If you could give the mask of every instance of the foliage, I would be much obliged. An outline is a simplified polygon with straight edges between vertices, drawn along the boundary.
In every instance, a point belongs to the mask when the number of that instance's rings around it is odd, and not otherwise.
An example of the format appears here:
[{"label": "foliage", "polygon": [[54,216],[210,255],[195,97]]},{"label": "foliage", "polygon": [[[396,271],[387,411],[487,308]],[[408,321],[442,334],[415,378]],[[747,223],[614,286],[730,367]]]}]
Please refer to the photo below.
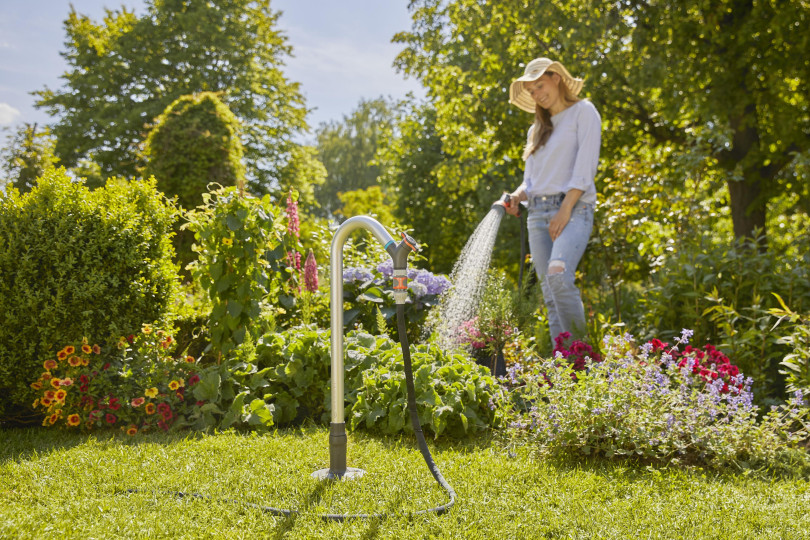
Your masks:
[{"label": "foliage", "polygon": [[810,305],[810,276],[802,260],[775,259],[771,253],[759,249],[761,244],[741,239],[727,245],[718,243],[709,233],[702,232],[695,237],[680,240],[675,249],[662,256],[660,266],[653,275],[652,284],[642,302],[644,309],[643,321],[648,336],[659,335],[667,340],[678,333],[677,327],[693,327],[696,340],[715,343],[728,352],[743,371],[755,379],[758,398],[779,397],[781,386],[776,370],[778,362],[788,352],[778,342],[780,335],[773,326],[773,319],[767,310],[777,306],[771,292],[781,295],[800,312]]},{"label": "foliage", "polygon": [[[802,447],[810,437],[810,410],[799,393],[786,406],[773,407],[759,419],[760,409],[752,403],[751,379],[723,367],[731,364],[694,369],[705,360],[694,350],[671,355],[675,349],[667,350],[650,342],[636,349],[627,337],[612,336],[605,344],[605,359],[601,362],[590,363],[581,372],[557,358],[516,367],[510,372],[511,385],[521,385],[511,401],[527,408],[513,425],[517,435],[527,437],[536,444],[539,451],[549,454],[588,454],[609,457],[620,456],[668,462],[698,463],[732,470],[761,468],[790,469],[795,463],[810,464],[810,457]],[[675,345],[685,344],[689,336],[685,331]]]},{"label": "foliage", "polygon": [[174,347],[173,337],[161,330],[145,324],[138,334],[120,338],[116,345],[111,345],[104,350],[97,344],[91,345],[86,338],[78,343],[67,345],[43,363],[44,372],[31,386],[38,393],[33,407],[41,409],[44,415],[43,425],[91,430],[103,427],[120,429],[130,435],[156,429],[167,430],[192,407],[189,391],[199,380],[195,357],[172,358],[171,352]]},{"label": "foliage", "polygon": [[[343,272],[344,326],[351,327],[360,327],[370,330],[383,331],[376,324],[378,311],[395,328],[396,305],[394,301],[391,286],[393,270],[393,261],[389,258],[375,267],[346,267]],[[426,270],[408,266],[408,300],[405,305],[406,326],[410,335],[419,335],[431,308],[438,304],[440,295],[449,288],[450,283],[446,276],[434,274]],[[398,331],[391,335],[397,340]]]},{"label": "foliage", "polygon": [[[448,160],[439,170],[446,181],[462,178],[476,184],[500,164],[517,163],[530,118],[508,103],[507,88],[531,57],[548,56],[562,61],[571,72],[586,79],[584,97],[591,96],[604,119],[603,162],[610,163],[646,152],[650,148],[672,149],[671,157],[705,147],[714,158],[706,165],[721,174],[727,186],[735,236],[750,235],[755,227],[765,227],[765,210],[769,199],[778,193],[800,189],[802,182],[796,156],[808,150],[808,92],[802,92],[810,80],[810,66],[802,59],[810,38],[786,39],[810,13],[804,3],[775,4],[754,2],[741,5],[725,0],[710,8],[698,1],[626,2],[580,0],[564,4],[508,1],[494,3],[477,0],[417,0],[409,4],[413,19],[412,30],[394,36],[404,47],[397,60],[399,68],[422,81],[436,110],[436,131]],[[663,166],[673,168],[671,160]]]},{"label": "foliage", "polygon": [[781,307],[769,309],[771,316],[779,317],[774,327],[785,321],[790,325],[790,330],[777,341],[792,348],[792,351],[785,356],[779,364],[785,368],[779,372],[786,376],[786,387],[789,392],[803,391],[810,394],[810,316],[803,316],[791,310],[779,295],[774,294]]},{"label": "foliage", "polygon": [[154,176],[157,180],[159,189],[171,197],[176,196],[178,205],[186,209],[192,209],[202,203],[202,195],[211,183],[223,186],[235,186],[244,187],[244,167],[241,162],[243,151],[239,135],[239,121],[214,92],[203,92],[198,94],[182,96],[171,103],[155,121],[155,125],[145,140],[145,156],[148,160],[144,172],[146,176]]},{"label": "foliage", "polygon": [[362,99],[355,110],[341,120],[322,124],[316,130],[318,155],[326,170],[326,179],[324,183],[316,187],[315,196],[325,216],[331,216],[337,213],[343,217],[351,217],[355,214],[340,210],[346,203],[340,200],[340,193],[363,190],[377,185],[381,167],[374,161],[377,149],[392,126],[394,114],[389,103],[383,98],[370,100]]},{"label": "foliage", "polygon": [[351,217],[359,215],[368,215],[374,218],[385,226],[390,227],[394,225],[395,219],[392,212],[392,208],[385,202],[385,194],[379,185],[375,185],[367,188],[337,193],[339,200],[342,205],[336,213],[347,217]]},{"label": "foliage", "polygon": [[45,172],[32,192],[22,195],[12,188],[0,196],[0,310],[3,322],[0,326],[0,414],[9,413],[2,408],[12,406],[29,408],[33,399],[28,383],[36,378],[44,358],[51,354],[55,345],[69,342],[77,336],[94,336],[102,343],[111,338],[131,333],[145,322],[168,321],[177,290],[176,267],[172,264],[171,230],[176,214],[155,187],[154,180],[136,182],[110,181],[106,187],[91,192],[81,183],[71,182],[63,168]]},{"label": "foliage", "polygon": [[[440,436],[461,437],[489,429],[498,423],[495,402],[497,383],[486,368],[478,365],[465,354],[444,352],[434,345],[419,344],[411,348],[412,364],[418,416],[423,430],[433,433],[436,439]],[[375,356],[370,368],[362,372],[362,384],[356,392],[356,398],[351,407],[349,424],[353,429],[360,427],[389,435],[413,431],[408,418],[406,385],[401,351],[389,340],[389,349],[378,345],[367,352]]]},{"label": "foliage", "polygon": [[200,371],[198,384],[194,387],[193,396],[197,401],[195,407],[187,414],[186,423],[197,430],[224,429],[232,427],[249,428],[255,431],[262,431],[274,425],[274,406],[267,403],[269,382],[266,376],[267,370],[259,370],[256,365],[256,348],[249,333],[239,346],[232,350],[230,355],[220,362],[208,366]]},{"label": "foliage", "polygon": [[269,0],[236,0],[224,3],[149,0],[143,15],[137,17],[133,11],[107,11],[103,21],[96,22],[72,9],[65,22],[66,40],[62,54],[68,64],[63,88],[38,90],[38,106],[59,120],[51,127],[57,140],[55,153],[66,166],[73,166],[83,157],[99,163],[103,176],[119,175],[131,178],[144,163],[138,150],[150,125],[169,105],[182,96],[203,92],[219,93],[225,103],[242,122],[247,175],[253,191],[266,192],[293,155],[292,135],[305,127],[305,109],[297,84],[287,80],[282,71],[284,61],[291,51],[283,34],[276,29],[279,13],[272,11]]},{"label": "foliage", "polygon": [[0,160],[2,175],[0,179],[0,186],[7,185],[13,186],[22,193],[30,191],[36,184],[36,180],[44,174],[46,170],[55,166],[59,160],[54,156],[54,148],[55,142],[47,129],[38,130],[37,124],[26,124],[21,125],[14,133],[9,133],[6,138],[6,144],[0,151]]},{"label": "foliage", "polygon": [[[394,218],[414,227],[415,238],[428,238],[429,248],[425,253],[427,267],[436,272],[450,273],[467,239],[503,189],[510,189],[521,182],[514,177],[518,171],[514,169],[495,171],[483,181],[477,184],[470,178],[468,169],[458,171],[459,161],[443,143],[435,107],[428,103],[421,104],[413,101],[401,104],[396,129],[389,132],[379,150],[377,160],[382,168],[381,181],[395,201]],[[496,247],[496,260],[516,261],[520,250],[516,242],[503,242],[503,246],[511,248],[508,255],[503,255],[501,246]],[[505,220],[501,225],[503,237],[517,238],[517,220]]]},{"label": "foliage", "polygon": [[195,242],[193,248],[198,254],[198,260],[192,264],[192,272],[212,303],[209,325],[211,346],[218,357],[224,356],[244,342],[249,330],[257,334],[262,330],[253,324],[262,312],[264,303],[274,304],[281,291],[278,249],[281,243],[283,222],[279,217],[280,210],[272,205],[268,194],[260,199],[245,194],[235,187],[224,187],[203,196],[204,204],[194,211],[187,214],[187,227],[194,232]]}]

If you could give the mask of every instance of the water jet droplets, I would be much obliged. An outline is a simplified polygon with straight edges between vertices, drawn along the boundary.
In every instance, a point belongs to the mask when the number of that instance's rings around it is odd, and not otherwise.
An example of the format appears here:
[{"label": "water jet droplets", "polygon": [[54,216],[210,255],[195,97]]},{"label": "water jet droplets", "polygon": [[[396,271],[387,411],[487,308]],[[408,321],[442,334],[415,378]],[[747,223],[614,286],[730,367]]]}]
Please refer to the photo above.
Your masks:
[{"label": "water jet droplets", "polygon": [[464,336],[460,331],[461,324],[476,316],[479,302],[484,291],[493,247],[504,211],[492,208],[483,219],[465,245],[450,275],[451,287],[442,295],[439,305],[431,312],[427,326],[427,335],[435,333],[436,343],[443,349],[448,350],[459,347]]}]

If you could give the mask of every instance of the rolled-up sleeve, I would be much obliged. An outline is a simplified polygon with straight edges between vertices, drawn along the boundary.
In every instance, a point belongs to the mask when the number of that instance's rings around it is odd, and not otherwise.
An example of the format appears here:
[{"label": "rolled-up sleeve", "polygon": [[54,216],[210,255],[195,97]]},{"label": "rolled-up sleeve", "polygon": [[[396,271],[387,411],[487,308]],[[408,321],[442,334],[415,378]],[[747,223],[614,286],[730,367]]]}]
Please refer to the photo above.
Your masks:
[{"label": "rolled-up sleeve", "polygon": [[566,192],[571,189],[577,189],[585,192],[594,190],[594,180],[598,165],[601,140],[601,118],[597,110],[592,104],[588,103],[589,106],[580,107],[577,122],[577,152],[572,173]]}]

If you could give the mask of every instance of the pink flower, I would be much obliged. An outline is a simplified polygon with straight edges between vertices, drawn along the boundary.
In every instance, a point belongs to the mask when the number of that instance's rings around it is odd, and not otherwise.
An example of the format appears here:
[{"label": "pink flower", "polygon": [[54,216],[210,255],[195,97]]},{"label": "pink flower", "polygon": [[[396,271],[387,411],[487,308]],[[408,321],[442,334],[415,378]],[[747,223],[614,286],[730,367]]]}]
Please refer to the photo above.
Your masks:
[{"label": "pink flower", "polygon": [[319,287],[318,278],[318,272],[317,263],[313,251],[310,249],[304,267],[304,281],[306,289],[310,292],[317,292]]},{"label": "pink flower", "polygon": [[297,201],[293,200],[291,194],[289,194],[286,201],[286,212],[288,219],[288,223],[287,228],[288,234],[293,235],[298,238],[300,234],[298,210]]}]

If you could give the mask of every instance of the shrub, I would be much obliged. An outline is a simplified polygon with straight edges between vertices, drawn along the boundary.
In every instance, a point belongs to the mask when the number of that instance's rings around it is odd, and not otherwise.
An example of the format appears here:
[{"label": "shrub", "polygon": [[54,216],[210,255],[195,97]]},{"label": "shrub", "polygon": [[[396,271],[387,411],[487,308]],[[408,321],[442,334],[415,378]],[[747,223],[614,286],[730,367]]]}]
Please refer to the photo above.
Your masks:
[{"label": "shrub", "polygon": [[32,191],[21,196],[13,188],[0,195],[0,338],[0,415],[30,411],[33,395],[28,383],[38,377],[43,360],[54,353],[54,347],[80,336],[94,336],[101,342],[134,332],[143,322],[166,321],[176,296],[177,284],[176,267],[172,264],[171,229],[176,214],[155,187],[154,180],[134,182],[109,181],[105,187],[91,192],[82,184],[72,182],[63,169],[50,169]]},{"label": "shrub", "polygon": [[[659,343],[650,342],[637,349],[627,337],[611,336],[605,344],[605,358],[601,363],[589,362],[584,370],[577,371],[560,357],[515,366],[507,382],[516,387],[511,402],[525,407],[512,425],[518,435],[534,442],[540,452],[552,455],[583,454],[705,464],[719,468],[792,468],[797,462],[806,467],[810,466],[810,456],[801,448],[810,436],[808,429],[809,410],[801,393],[794,395],[786,406],[772,408],[760,417],[760,408],[754,405],[750,381],[713,348],[684,350],[666,349]],[[684,344],[689,334],[683,334],[676,345]]]},{"label": "shrub", "polygon": [[148,162],[144,174],[156,177],[159,189],[171,197],[176,196],[179,206],[190,210],[203,203],[202,194],[207,192],[209,183],[216,183],[225,187],[244,184],[245,169],[241,162],[243,151],[239,136],[240,126],[237,118],[215,93],[203,92],[198,94],[182,96],[169,105],[155,121],[155,126],[146,138],[145,151]]}]

